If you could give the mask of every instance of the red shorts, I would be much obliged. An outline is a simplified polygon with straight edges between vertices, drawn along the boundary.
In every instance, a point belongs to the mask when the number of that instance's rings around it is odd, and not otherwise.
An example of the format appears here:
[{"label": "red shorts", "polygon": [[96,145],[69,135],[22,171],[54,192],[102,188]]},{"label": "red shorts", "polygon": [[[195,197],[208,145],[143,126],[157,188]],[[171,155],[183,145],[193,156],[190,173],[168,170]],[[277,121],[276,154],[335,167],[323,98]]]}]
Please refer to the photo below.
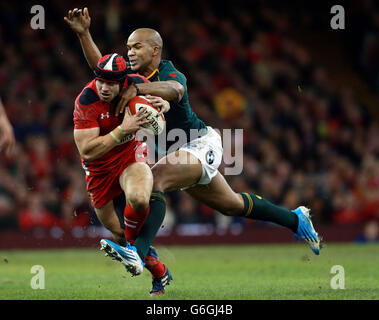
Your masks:
[{"label": "red shorts", "polygon": [[147,163],[147,152],[148,152],[146,144],[137,143],[139,146],[135,152],[131,152],[120,158],[118,164],[106,171],[97,172],[95,173],[91,172],[86,176],[87,190],[91,203],[94,208],[101,208],[123,192],[120,185],[119,179],[124,170],[130,165],[136,162],[143,162]]}]

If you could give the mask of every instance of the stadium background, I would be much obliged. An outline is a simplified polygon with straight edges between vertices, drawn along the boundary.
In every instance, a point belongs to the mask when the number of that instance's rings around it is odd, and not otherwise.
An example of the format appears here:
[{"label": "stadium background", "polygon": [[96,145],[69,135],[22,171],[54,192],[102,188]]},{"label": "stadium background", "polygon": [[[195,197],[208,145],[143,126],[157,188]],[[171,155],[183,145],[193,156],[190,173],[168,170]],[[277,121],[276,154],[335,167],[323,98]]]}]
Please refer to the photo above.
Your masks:
[{"label": "stadium background", "polygon": [[[0,248],[23,247],[98,246],[97,238],[109,235],[100,225],[89,204],[85,188],[84,175],[73,139],[73,101],[82,88],[92,77],[76,36],[62,20],[69,9],[88,6],[92,20],[90,32],[102,53],[117,52],[125,55],[125,40],[133,29],[144,26],[156,28],[164,39],[164,58],[171,60],[187,77],[191,105],[200,118],[215,128],[244,128],[244,169],[242,175],[226,177],[235,191],[251,191],[287,208],[294,208],[301,204],[311,207],[315,223],[327,241],[372,241],[378,239],[379,201],[379,146],[378,106],[379,83],[378,49],[379,11],[374,1],[344,2],[346,30],[330,29],[330,5],[292,1],[290,8],[281,2],[251,1],[236,1],[220,5],[218,1],[155,1],[143,0],[128,2],[114,1],[59,1],[39,2],[46,10],[46,29],[34,31],[30,26],[32,2],[0,3],[0,94],[15,132],[17,143],[14,157],[0,159]],[[166,219],[157,239],[158,243],[282,242],[294,240],[287,230],[270,224],[225,217],[198,203],[182,192],[174,192],[170,194]]]}]

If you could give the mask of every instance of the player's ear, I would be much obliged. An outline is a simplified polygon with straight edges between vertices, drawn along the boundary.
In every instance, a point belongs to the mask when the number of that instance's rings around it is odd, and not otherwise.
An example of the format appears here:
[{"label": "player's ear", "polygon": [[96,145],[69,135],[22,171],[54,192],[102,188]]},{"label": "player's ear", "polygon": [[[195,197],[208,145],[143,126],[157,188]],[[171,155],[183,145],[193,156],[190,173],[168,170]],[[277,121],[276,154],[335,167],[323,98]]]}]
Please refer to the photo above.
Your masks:
[{"label": "player's ear", "polygon": [[158,46],[153,46],[153,55],[154,57],[159,55],[160,53],[160,47]]}]

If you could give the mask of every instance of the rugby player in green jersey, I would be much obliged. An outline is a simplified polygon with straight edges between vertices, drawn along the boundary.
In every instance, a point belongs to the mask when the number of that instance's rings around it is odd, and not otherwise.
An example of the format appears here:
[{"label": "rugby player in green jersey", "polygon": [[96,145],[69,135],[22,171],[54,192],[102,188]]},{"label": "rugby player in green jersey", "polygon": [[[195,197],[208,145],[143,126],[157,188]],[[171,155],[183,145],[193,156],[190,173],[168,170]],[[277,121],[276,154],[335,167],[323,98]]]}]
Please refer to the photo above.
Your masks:
[{"label": "rugby player in green jersey", "polygon": [[[133,85],[123,89],[120,101],[116,109],[116,114],[124,112],[126,105],[130,99],[137,95],[150,95],[159,96],[170,102],[170,109],[165,113],[167,134],[171,130],[179,128],[186,132],[186,141],[183,145],[159,160],[152,168],[154,178],[153,193],[156,197],[154,205],[150,205],[150,212],[143,226],[139,235],[134,242],[134,246],[141,257],[143,261],[164,219],[165,205],[165,192],[175,190],[185,190],[189,195],[221,213],[228,216],[239,216],[251,219],[273,222],[290,229],[298,240],[303,239],[307,242],[314,253],[318,255],[320,251],[320,239],[311,222],[308,208],[301,206],[294,210],[288,210],[275,205],[260,196],[250,193],[235,193],[217,169],[222,159],[223,149],[220,135],[213,129],[200,120],[192,110],[189,101],[185,76],[175,68],[172,62],[161,59],[163,44],[161,37],[157,31],[149,28],[142,28],[134,31],[127,40],[127,54],[132,72],[145,76],[152,82]],[[91,68],[95,66],[101,55],[89,32],[90,20],[88,9],[83,10],[75,9],[69,12],[65,20],[77,34],[87,61]],[[191,129],[199,132],[198,137],[192,139],[189,133]],[[166,150],[171,146],[168,142]]]}]

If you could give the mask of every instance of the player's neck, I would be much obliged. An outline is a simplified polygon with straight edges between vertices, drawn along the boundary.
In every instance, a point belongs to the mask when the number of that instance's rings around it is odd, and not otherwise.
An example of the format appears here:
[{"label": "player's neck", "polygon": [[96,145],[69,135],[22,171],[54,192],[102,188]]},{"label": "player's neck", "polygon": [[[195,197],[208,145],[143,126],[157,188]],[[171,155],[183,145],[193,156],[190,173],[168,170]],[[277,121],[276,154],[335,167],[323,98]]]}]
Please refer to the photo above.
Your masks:
[{"label": "player's neck", "polygon": [[157,61],[152,61],[152,63],[148,66],[147,67],[141,74],[147,78],[149,78],[158,68],[160,63],[160,59],[155,60]]}]

